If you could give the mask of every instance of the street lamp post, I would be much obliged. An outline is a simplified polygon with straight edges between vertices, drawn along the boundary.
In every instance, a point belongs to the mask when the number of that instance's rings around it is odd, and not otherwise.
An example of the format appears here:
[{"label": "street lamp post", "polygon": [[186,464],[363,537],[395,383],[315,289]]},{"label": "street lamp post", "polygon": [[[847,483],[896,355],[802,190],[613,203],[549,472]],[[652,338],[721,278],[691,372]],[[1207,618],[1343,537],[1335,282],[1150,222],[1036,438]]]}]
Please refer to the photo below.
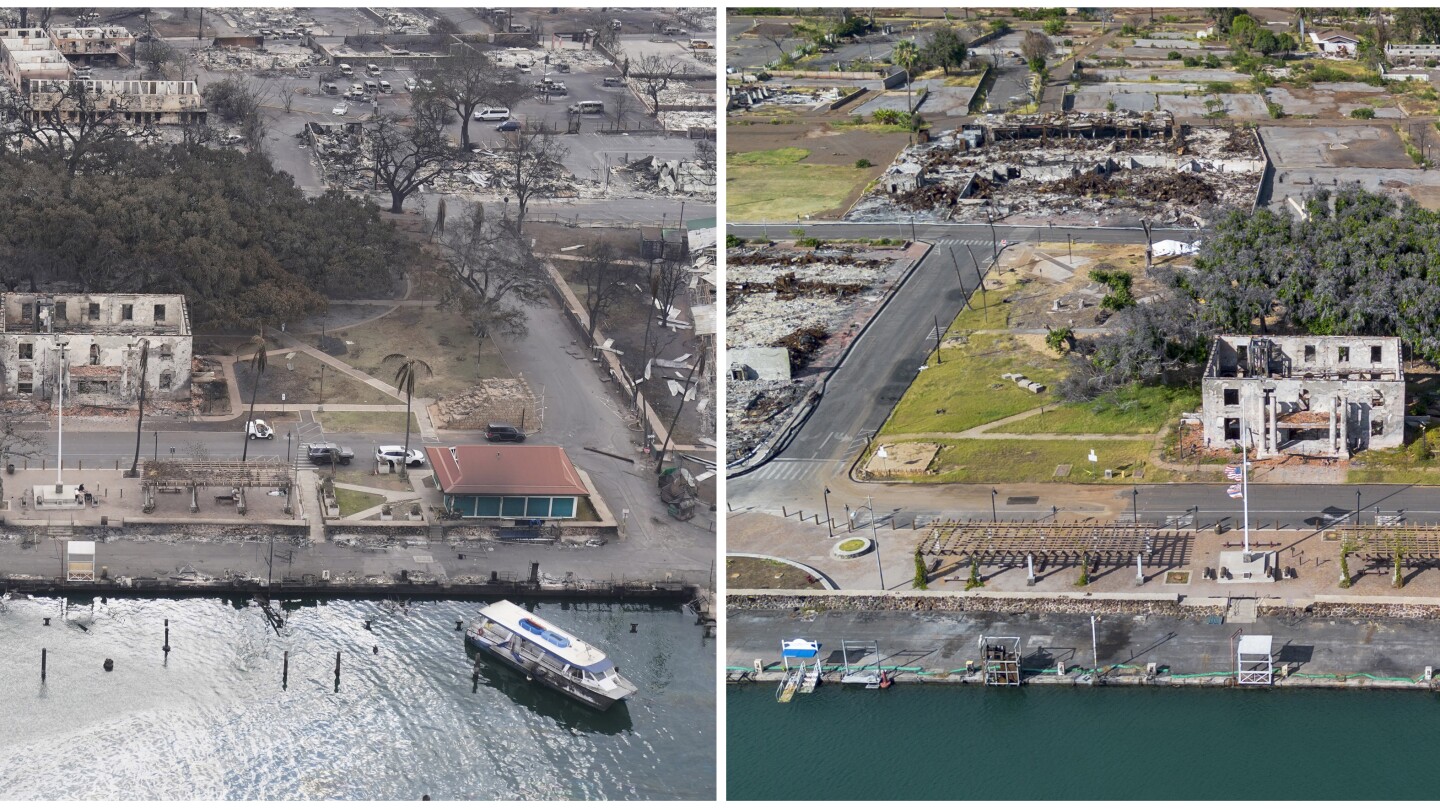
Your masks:
[{"label": "street lamp post", "polygon": [[833,538],[833,524],[830,511],[828,504],[828,496],[831,491],[828,486],[823,489],[823,496],[827,521],[827,537]]},{"label": "street lamp post", "polygon": [[1356,490],[1356,507],[1353,516],[1353,525],[1358,528],[1358,518],[1360,510],[1361,494],[1361,490]]},{"label": "street lamp post", "polygon": [[1132,487],[1132,522],[1138,526],[1138,487]]},{"label": "street lamp post", "polygon": [[998,494],[998,490],[992,488],[991,492],[992,508],[992,522],[998,523],[998,514],[996,506],[996,498]]},{"label": "street lamp post", "polygon": [[154,431],[154,451],[152,459],[155,463],[158,463],[158,431]]},{"label": "street lamp post", "polygon": [[880,589],[885,590],[883,575],[883,566],[881,562],[880,549],[878,543],[878,536],[876,526],[876,518],[873,508],[872,498],[867,495],[867,512],[868,510],[872,531],[872,546],[876,555],[877,569],[879,575]]},{"label": "street lamp post", "polygon": [[58,344],[60,358],[59,369],[57,377],[58,387],[58,415],[57,438],[57,472],[56,495],[61,494],[63,490],[63,409],[65,386],[66,356],[67,342],[61,340]]}]

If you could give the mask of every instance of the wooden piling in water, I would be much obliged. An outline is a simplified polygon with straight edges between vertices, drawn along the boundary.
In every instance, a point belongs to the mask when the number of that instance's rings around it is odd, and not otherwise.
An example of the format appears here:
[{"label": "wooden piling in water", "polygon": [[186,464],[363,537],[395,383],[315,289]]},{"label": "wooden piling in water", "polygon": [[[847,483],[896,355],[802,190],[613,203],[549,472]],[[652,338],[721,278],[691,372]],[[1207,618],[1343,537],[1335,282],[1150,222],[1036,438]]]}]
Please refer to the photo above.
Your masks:
[{"label": "wooden piling in water", "polygon": [[288,650],[283,652],[282,675],[282,690],[288,690]]},{"label": "wooden piling in water", "polygon": [[42,648],[41,665],[41,676],[42,684],[46,681],[47,673],[47,654],[48,652],[46,648]]},{"label": "wooden piling in water", "polygon": [[164,623],[165,628],[164,631],[164,644],[162,648],[163,652],[167,655],[171,651],[171,647],[169,643],[169,637],[170,633],[169,626],[169,620],[165,618]]},{"label": "wooden piling in water", "polygon": [[334,671],[334,690],[337,694],[340,687],[341,665],[341,652],[337,650],[336,657],[336,661]]}]

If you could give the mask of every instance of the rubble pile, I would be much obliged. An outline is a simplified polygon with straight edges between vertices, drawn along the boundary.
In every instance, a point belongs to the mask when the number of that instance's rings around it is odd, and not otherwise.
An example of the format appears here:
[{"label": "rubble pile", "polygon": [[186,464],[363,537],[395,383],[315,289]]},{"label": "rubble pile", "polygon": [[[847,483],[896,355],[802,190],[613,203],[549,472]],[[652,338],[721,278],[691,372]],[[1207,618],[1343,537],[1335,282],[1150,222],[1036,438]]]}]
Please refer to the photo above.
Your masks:
[{"label": "rubble pile", "polygon": [[716,172],[713,166],[706,166],[697,161],[679,160],[660,160],[651,155],[616,168],[612,173],[612,185],[619,181],[633,191],[662,196],[679,196],[713,200],[716,193]]},{"label": "rubble pile", "polygon": [[1161,598],[1153,600],[1123,600],[1055,598],[992,598],[958,595],[933,596],[929,597],[809,596],[733,595],[727,595],[727,606],[731,609],[805,611],[862,611],[885,610],[910,612],[933,611],[973,613],[990,612],[1013,614],[1060,614],[1147,615],[1198,618],[1225,614],[1225,606],[1185,604]]},{"label": "rubble pile", "polygon": [[826,281],[798,279],[796,272],[789,272],[775,278],[772,282],[751,281],[738,283],[732,282],[727,284],[727,300],[733,303],[748,295],[767,293],[774,293],[777,300],[789,300],[811,294],[827,294],[845,298],[862,292],[868,288],[866,284],[852,283],[837,283]]},{"label": "rubble pile", "polygon": [[390,33],[403,34],[424,34],[428,33],[430,23],[428,19],[409,10],[385,8],[372,8],[371,11],[383,18]]},{"label": "rubble pile", "polygon": [[514,379],[490,378],[461,393],[440,398],[430,408],[430,414],[437,427],[456,430],[482,430],[488,423],[497,422],[529,427],[539,427],[539,419],[532,392],[524,380]]},{"label": "rubble pile", "polygon": [[656,117],[660,125],[666,132],[689,132],[693,130],[697,130],[714,133],[715,128],[714,115],[713,111],[705,111],[685,110],[683,111],[663,111]]},{"label": "rubble pile", "polygon": [[797,381],[730,380],[726,383],[727,437],[727,462],[734,461],[745,457],[778,428],[809,387],[808,383]]},{"label": "rubble pile", "polygon": [[823,348],[825,340],[829,337],[829,330],[822,326],[813,325],[797,329],[776,342],[775,346],[786,348],[789,355],[792,373],[804,369],[818,352]]},{"label": "rubble pile", "polygon": [[791,372],[798,380],[728,380],[726,386],[728,457],[731,462],[744,458],[785,423],[805,399],[815,379],[805,371],[819,354],[856,333],[857,309],[876,302],[904,267],[903,257],[892,250],[847,244],[804,249],[776,246],[734,248],[727,252],[727,305],[726,340],[730,349],[784,347],[787,351]]},{"label": "rubble pile", "polygon": [[268,45],[263,49],[219,47],[204,48],[198,52],[199,61],[207,70],[241,72],[261,74],[267,71],[292,71],[299,68],[325,64],[323,57],[307,48],[297,45]]},{"label": "rubble pile", "polygon": [[975,217],[966,208],[987,200],[991,211],[1011,222],[1052,222],[1069,216],[1074,221],[1130,224],[1141,219],[1185,227],[1205,225],[1226,210],[1250,207],[1263,173],[1264,161],[1254,132],[1238,127],[1169,127],[1163,118],[1117,113],[1113,115],[999,116],[940,135],[928,143],[906,146],[873,189],[845,215],[851,221],[878,221],[891,216],[896,206],[916,213],[916,220],[931,221]]}]

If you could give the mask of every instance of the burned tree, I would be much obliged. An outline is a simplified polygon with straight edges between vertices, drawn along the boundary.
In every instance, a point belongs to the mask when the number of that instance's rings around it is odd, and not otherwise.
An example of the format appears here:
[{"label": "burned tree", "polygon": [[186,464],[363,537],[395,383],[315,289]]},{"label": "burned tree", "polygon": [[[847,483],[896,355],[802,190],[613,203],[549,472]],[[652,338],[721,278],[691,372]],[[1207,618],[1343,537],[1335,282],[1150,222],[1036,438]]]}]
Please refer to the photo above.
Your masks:
[{"label": "burned tree", "polygon": [[662,328],[670,325],[670,313],[681,292],[687,287],[690,275],[688,266],[683,262],[666,258],[657,263],[654,277],[655,285],[654,306],[660,311],[659,324]]},{"label": "burned tree", "polygon": [[470,44],[452,45],[450,58],[438,62],[437,66],[422,73],[422,77],[430,81],[431,87],[421,94],[444,104],[460,118],[462,148],[468,150],[471,145],[468,129],[476,109],[482,106],[511,107],[530,94],[527,86],[519,81],[517,71],[509,69],[501,69]]},{"label": "burned tree", "polygon": [[606,316],[621,294],[624,266],[617,261],[613,249],[607,242],[599,241],[586,247],[577,275],[585,287],[583,303],[588,319],[587,342],[593,351],[595,345],[595,333],[600,319]]},{"label": "burned tree", "polygon": [[650,54],[637,59],[628,76],[637,83],[643,95],[650,100],[650,114],[658,119],[660,102],[659,97],[682,70],[678,63],[657,54]]},{"label": "burned tree", "polygon": [[514,335],[525,333],[525,313],[519,304],[544,300],[546,292],[545,272],[538,261],[529,253],[519,235],[504,224],[487,220],[482,205],[473,204],[453,214],[439,239],[440,273],[449,288],[443,299],[445,305],[458,307],[470,320],[476,337],[482,339],[495,332]]},{"label": "burned tree", "polygon": [[0,118],[12,123],[14,130],[34,153],[63,166],[69,176],[74,177],[89,157],[108,145],[121,142],[125,137],[120,125],[128,106],[125,97],[102,90],[92,83],[83,81],[47,81],[32,83],[29,94],[1,93]]},{"label": "burned tree", "polygon": [[433,101],[429,103],[416,103],[413,122],[407,123],[395,115],[382,116],[366,128],[366,136],[377,184],[389,192],[391,199],[390,213],[402,214],[404,201],[422,186],[431,182],[450,171],[451,150],[444,141],[443,128],[449,117],[448,109]]},{"label": "burned tree", "polygon": [[532,199],[551,196],[564,187],[567,172],[561,163],[568,151],[561,142],[548,133],[529,133],[517,131],[508,134],[506,146],[499,150],[500,159],[496,174],[501,188],[515,199],[517,210],[515,229],[520,230]]}]

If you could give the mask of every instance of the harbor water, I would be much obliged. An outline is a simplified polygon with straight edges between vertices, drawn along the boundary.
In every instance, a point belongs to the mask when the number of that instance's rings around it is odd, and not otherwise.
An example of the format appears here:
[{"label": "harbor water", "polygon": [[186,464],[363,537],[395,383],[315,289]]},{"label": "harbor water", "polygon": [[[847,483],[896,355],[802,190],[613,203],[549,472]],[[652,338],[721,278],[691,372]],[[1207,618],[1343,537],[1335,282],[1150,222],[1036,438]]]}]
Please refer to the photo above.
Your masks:
[{"label": "harbor water", "polygon": [[[525,607],[605,651],[640,690],[634,698],[601,714],[482,657],[478,670],[454,622],[473,618],[478,605],[460,602],[341,602],[288,606],[278,633],[260,607],[210,599],[71,601],[63,617],[60,599],[12,599],[0,605],[0,718],[0,799],[420,799],[703,799],[715,796],[715,649],[687,610],[651,606],[524,603]],[[167,618],[171,652],[163,652]],[[281,683],[288,651],[288,684]],[[47,677],[41,682],[42,647]]]},{"label": "harbor water", "polygon": [[910,799],[951,800],[1426,800],[1434,797],[1440,741],[1429,729],[1431,717],[1440,717],[1440,698],[1430,692],[1362,690],[1027,686],[1015,688],[901,684],[883,691],[827,684],[789,704],[776,704],[774,684],[727,686],[727,797],[732,800],[851,800]]}]

